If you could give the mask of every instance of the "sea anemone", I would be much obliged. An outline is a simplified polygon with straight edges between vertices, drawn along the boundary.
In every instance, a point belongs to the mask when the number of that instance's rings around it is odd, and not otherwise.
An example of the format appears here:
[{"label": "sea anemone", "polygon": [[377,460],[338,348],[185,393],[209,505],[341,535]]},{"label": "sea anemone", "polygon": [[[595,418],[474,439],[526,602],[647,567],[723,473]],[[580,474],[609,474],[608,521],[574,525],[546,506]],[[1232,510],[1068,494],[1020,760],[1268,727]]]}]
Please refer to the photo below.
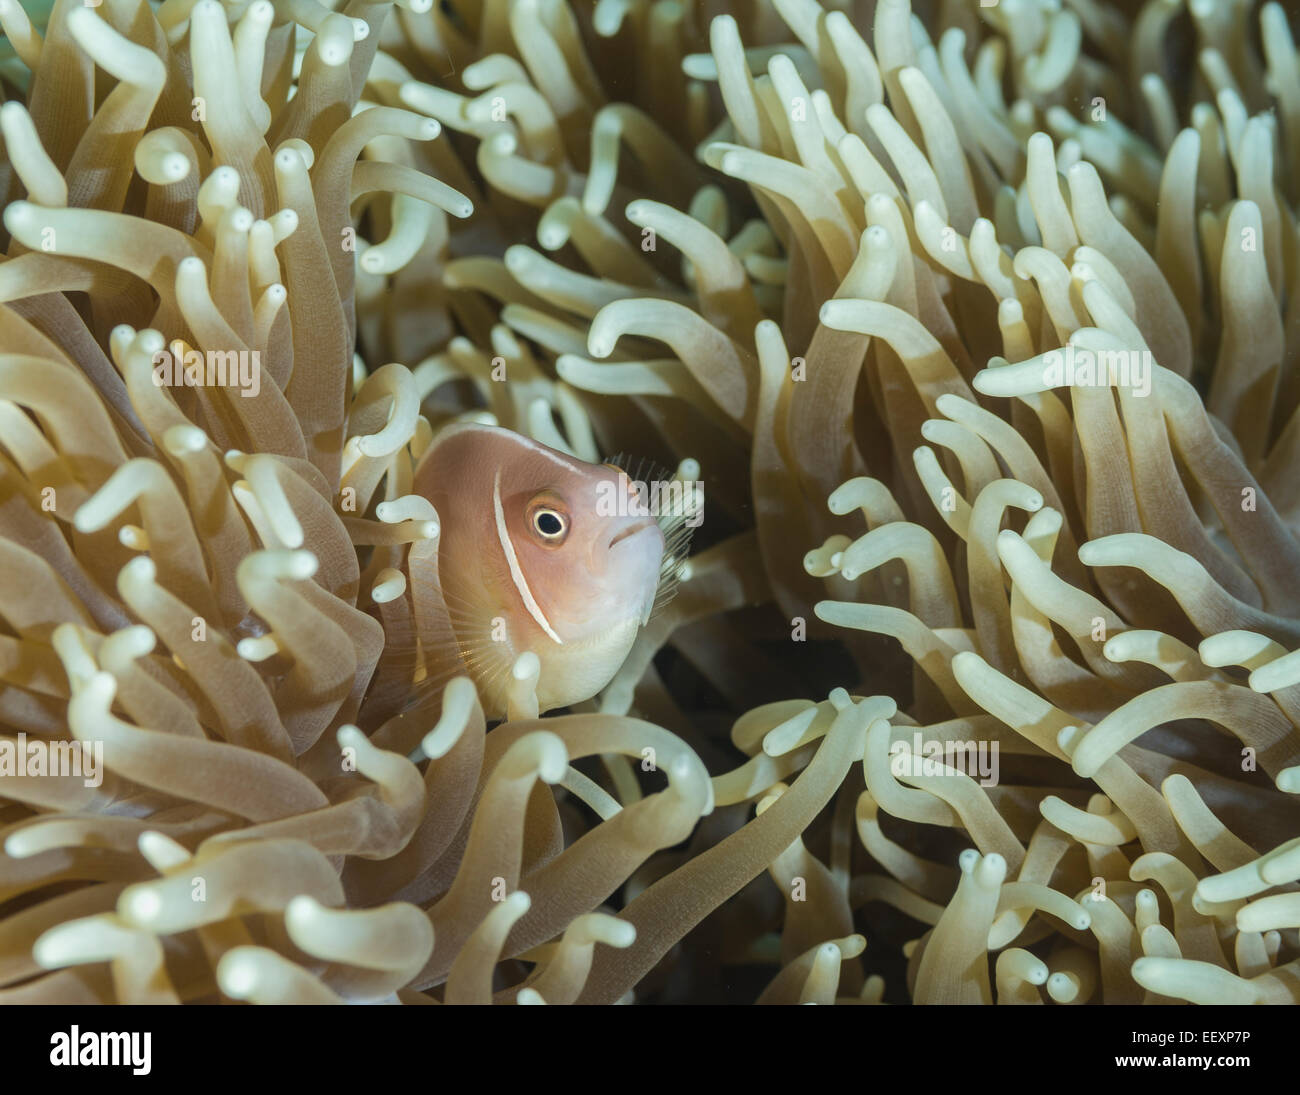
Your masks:
[{"label": "sea anemone", "polygon": [[[0,1002],[441,1002],[1079,1003],[1300,1002],[1300,54],[1279,3],[1020,1],[600,0],[353,0],[344,7],[251,0],[56,0],[48,14],[0,0],[5,255],[0,275]],[[633,451],[708,487],[704,523],[670,602],[599,695],[540,719],[536,673],[517,665],[505,721],[491,727],[469,678],[423,689],[448,629],[437,511],[412,487],[416,465],[444,427],[467,420],[500,424],[585,461]]]}]

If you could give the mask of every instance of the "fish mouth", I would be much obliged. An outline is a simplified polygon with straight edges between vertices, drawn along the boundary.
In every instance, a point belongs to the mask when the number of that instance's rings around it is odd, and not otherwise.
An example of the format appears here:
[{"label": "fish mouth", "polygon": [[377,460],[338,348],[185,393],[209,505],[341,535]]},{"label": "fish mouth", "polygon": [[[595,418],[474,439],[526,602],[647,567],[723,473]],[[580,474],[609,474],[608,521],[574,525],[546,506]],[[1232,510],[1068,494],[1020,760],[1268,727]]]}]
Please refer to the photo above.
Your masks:
[{"label": "fish mouth", "polygon": [[614,536],[607,545],[610,550],[621,542],[634,536],[648,529],[657,527],[657,521],[651,518],[647,518],[634,523]]}]

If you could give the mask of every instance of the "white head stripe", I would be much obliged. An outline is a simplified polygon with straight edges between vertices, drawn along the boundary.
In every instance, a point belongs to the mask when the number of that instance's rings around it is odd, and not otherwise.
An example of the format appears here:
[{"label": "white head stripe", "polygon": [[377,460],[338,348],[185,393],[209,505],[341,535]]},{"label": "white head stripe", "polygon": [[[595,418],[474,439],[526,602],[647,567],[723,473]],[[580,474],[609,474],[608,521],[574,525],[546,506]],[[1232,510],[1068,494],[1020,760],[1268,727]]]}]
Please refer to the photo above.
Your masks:
[{"label": "white head stripe", "polygon": [[572,459],[566,458],[565,454],[556,452],[529,437],[521,436],[517,439],[529,450],[530,454],[544,458],[552,463],[560,470],[570,474],[574,471]]},{"label": "white head stripe", "polygon": [[505,517],[500,494],[500,471],[498,470],[494,478],[493,497],[496,531],[514,583],[529,613],[548,636],[559,645],[563,645],[563,641],[550,625],[529,587],[523,574],[506,526]]}]

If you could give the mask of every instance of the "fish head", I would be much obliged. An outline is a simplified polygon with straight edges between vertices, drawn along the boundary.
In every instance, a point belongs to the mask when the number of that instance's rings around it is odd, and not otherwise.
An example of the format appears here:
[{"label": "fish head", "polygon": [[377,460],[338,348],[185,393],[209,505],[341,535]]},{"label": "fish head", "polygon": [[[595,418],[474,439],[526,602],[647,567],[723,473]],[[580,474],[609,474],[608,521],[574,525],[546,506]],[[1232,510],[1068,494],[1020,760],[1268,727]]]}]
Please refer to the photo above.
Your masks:
[{"label": "fish head", "polygon": [[563,642],[581,642],[624,627],[632,618],[641,623],[648,617],[659,583],[665,543],[659,524],[625,472],[613,466],[592,464],[568,458],[539,460],[525,449],[501,464],[497,480],[506,532],[522,574],[544,618]]},{"label": "fish head", "polygon": [[412,489],[432,501],[442,524],[436,571],[458,662],[474,678],[487,711],[502,713],[511,666],[523,652],[535,653],[541,665],[537,694],[542,711],[590,698],[610,681],[671,581],[663,531],[636,483],[618,466],[585,462],[503,428],[469,424],[445,428],[418,467]]}]

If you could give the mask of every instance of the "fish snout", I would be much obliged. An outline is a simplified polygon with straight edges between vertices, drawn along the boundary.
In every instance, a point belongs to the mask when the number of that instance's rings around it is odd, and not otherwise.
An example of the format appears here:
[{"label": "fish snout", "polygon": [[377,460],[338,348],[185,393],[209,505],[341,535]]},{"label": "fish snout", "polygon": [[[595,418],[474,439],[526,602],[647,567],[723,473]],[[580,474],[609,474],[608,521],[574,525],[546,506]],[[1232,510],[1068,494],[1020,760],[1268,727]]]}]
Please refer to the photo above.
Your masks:
[{"label": "fish snout", "polygon": [[653,529],[658,534],[661,552],[663,538],[657,522],[651,517],[628,518],[620,527],[614,530],[606,544],[606,550],[611,551],[618,545],[629,541]]},{"label": "fish snout", "polygon": [[612,582],[629,607],[633,606],[643,625],[648,618],[660,580],[660,574],[665,548],[665,538],[657,521],[652,518],[629,518],[620,523],[620,527],[614,530],[607,543],[603,571],[603,583],[607,586]]},{"label": "fish snout", "polygon": [[657,522],[652,518],[626,518],[617,522],[606,539],[602,557],[592,569],[602,575],[604,582],[614,581],[624,591],[656,586],[665,548],[664,536]]}]

